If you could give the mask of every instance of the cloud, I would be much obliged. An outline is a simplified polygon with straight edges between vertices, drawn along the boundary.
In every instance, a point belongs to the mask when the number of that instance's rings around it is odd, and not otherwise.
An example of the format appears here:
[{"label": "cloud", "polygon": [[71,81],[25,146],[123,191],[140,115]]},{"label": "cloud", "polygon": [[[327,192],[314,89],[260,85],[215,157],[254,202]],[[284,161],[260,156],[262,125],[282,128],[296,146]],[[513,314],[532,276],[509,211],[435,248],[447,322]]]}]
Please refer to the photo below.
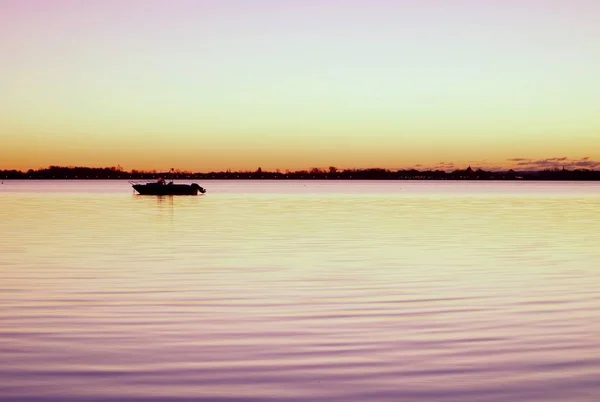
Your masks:
[{"label": "cloud", "polygon": [[436,165],[430,167],[431,170],[447,170],[454,169],[456,165],[452,162],[441,162]]},{"label": "cloud", "polygon": [[570,163],[571,166],[582,168],[589,168],[593,169],[600,168],[600,161],[582,160]]},{"label": "cloud", "polygon": [[590,157],[586,157],[578,159],[573,159],[566,157],[555,157],[551,158],[541,159],[536,160],[525,158],[511,158],[506,160],[513,163],[515,169],[524,170],[533,170],[556,169],[564,168],[569,170],[578,169],[588,169],[595,170],[600,169],[600,161],[591,160]]},{"label": "cloud", "polygon": [[[561,157],[553,157],[542,159],[536,159],[521,157],[508,158],[505,164],[493,163],[481,163],[482,161],[477,161],[480,163],[470,163],[475,161],[469,161],[469,164],[473,170],[481,169],[487,171],[497,172],[512,169],[516,171],[533,171],[562,169],[563,167],[568,170],[586,169],[591,170],[600,170],[600,160],[593,160],[588,156],[576,159],[563,156]],[[416,164],[412,169],[423,171],[429,170],[434,171],[439,170],[448,172],[456,170],[464,170],[469,166],[465,163],[458,163],[441,161],[435,164]],[[396,170],[404,170],[408,168],[404,167]]]}]

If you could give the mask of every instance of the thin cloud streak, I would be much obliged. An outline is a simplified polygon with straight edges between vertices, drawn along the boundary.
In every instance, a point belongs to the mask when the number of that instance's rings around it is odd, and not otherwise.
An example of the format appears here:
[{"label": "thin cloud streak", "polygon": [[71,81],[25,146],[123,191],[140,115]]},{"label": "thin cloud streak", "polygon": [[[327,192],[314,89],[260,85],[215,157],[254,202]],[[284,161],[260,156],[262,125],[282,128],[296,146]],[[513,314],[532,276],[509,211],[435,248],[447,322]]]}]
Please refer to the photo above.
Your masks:
[{"label": "thin cloud streak", "polygon": [[512,168],[516,170],[533,170],[556,169],[560,169],[564,168],[569,170],[578,169],[589,169],[593,170],[600,169],[600,161],[591,160],[589,156],[577,159],[573,159],[568,157],[556,157],[543,159],[513,158],[507,159],[507,162],[512,162],[513,167]]},{"label": "thin cloud streak", "polygon": [[498,163],[488,162],[487,160],[471,161],[467,164],[442,161],[436,164],[428,165],[419,164],[414,167],[420,170],[441,170],[446,171],[463,170],[470,166],[473,170],[482,169],[488,171],[506,171],[511,169],[517,171],[535,171],[560,169],[564,168],[568,170],[584,169],[593,170],[600,170],[600,160],[594,160],[587,156],[577,159],[564,156],[559,157],[553,157],[541,159],[536,159],[523,157],[505,158],[506,163]]}]

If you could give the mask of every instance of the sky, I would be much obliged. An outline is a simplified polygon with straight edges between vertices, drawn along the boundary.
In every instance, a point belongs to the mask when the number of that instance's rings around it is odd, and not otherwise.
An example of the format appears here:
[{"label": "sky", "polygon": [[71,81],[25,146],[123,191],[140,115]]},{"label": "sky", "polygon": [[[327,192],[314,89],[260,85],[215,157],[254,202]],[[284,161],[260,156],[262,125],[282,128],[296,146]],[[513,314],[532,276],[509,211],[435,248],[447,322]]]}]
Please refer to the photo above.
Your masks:
[{"label": "sky", "polygon": [[252,169],[301,169],[314,167],[363,168],[434,167],[448,169],[470,165],[491,168],[600,167],[600,0],[105,0],[101,1],[53,0],[0,0],[0,169],[34,169],[51,165],[121,166],[127,169],[178,169],[199,171]]}]

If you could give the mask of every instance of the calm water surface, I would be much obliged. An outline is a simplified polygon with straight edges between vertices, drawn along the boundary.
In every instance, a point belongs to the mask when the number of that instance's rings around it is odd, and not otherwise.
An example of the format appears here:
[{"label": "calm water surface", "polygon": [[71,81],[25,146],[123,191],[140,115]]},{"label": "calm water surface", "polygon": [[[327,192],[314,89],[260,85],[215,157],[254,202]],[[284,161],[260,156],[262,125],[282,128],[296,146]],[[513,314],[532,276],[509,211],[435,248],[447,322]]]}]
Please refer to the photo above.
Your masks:
[{"label": "calm water surface", "polygon": [[127,182],[4,182],[0,187],[0,401],[297,401],[600,401],[600,183],[332,182],[201,182],[209,191],[204,197],[136,197]]}]

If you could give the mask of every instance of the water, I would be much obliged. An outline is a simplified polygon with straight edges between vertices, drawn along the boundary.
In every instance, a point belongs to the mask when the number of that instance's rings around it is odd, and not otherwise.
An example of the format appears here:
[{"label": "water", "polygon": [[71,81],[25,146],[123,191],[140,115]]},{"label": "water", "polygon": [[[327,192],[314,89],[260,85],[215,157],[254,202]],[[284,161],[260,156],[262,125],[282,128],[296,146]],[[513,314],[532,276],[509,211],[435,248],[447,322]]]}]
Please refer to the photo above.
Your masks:
[{"label": "water", "polygon": [[201,182],[209,191],[204,197],[136,197],[126,182],[5,182],[0,187],[0,401],[228,401],[596,401],[600,396],[600,183],[442,182]]}]

